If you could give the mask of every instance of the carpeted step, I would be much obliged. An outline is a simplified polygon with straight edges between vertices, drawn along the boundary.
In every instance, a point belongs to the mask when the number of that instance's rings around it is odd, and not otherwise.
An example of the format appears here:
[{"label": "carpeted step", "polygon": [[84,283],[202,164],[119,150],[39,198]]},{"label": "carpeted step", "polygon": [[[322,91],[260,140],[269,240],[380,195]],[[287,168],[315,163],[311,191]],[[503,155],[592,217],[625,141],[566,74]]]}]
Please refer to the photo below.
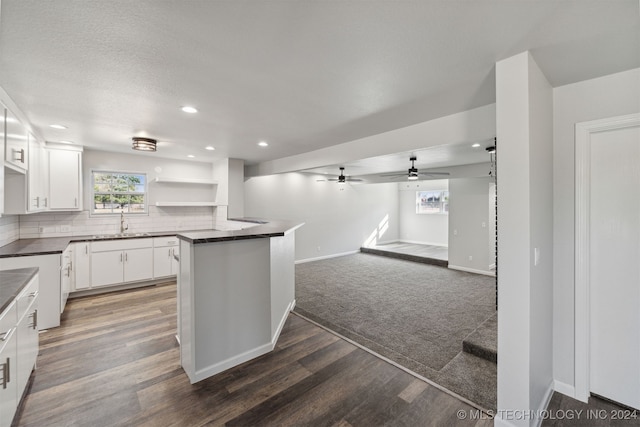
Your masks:
[{"label": "carpeted step", "polygon": [[448,261],[440,259],[426,257],[383,250],[372,248],[361,247],[360,250],[362,253],[366,253],[388,257],[416,262],[433,265],[444,267],[448,267]]},{"label": "carpeted step", "polygon": [[495,315],[489,318],[479,325],[477,329],[467,336],[463,341],[463,351],[497,364],[497,312]]}]

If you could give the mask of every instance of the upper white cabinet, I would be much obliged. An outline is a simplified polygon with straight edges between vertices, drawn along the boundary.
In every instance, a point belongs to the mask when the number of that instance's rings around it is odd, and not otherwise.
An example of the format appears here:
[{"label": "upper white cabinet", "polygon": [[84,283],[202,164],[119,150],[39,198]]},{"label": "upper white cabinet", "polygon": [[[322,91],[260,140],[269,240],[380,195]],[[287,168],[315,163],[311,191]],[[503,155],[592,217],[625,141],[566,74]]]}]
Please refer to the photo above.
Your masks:
[{"label": "upper white cabinet", "polygon": [[27,212],[34,212],[46,210],[48,206],[48,185],[49,181],[48,170],[48,158],[44,143],[31,134],[29,134],[29,169],[27,174],[28,192]]},{"label": "upper white cabinet", "polygon": [[12,169],[21,173],[25,173],[29,166],[28,159],[29,152],[28,147],[28,133],[26,128],[9,109],[4,108],[5,140],[5,165]]},{"label": "upper white cabinet", "polygon": [[49,182],[49,210],[81,210],[82,206],[82,202],[81,198],[82,192],[82,151],[48,148]]}]

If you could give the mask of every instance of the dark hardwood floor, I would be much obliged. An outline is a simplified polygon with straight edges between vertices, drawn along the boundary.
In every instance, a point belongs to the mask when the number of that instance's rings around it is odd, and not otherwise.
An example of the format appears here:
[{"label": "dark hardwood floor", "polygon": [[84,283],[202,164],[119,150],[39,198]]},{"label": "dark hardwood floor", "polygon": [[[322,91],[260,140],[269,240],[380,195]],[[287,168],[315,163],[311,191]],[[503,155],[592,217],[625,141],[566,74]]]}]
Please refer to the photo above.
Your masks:
[{"label": "dark hardwood floor", "polygon": [[388,425],[421,426],[490,426],[492,422],[472,407],[305,320],[290,314],[275,351],[193,385],[179,366],[179,353],[176,341],[176,284],[159,286],[70,300],[64,314],[61,327],[41,333],[38,366],[17,425],[24,426],[192,426],[219,425],[241,426],[284,425],[309,426],[365,426]]}]

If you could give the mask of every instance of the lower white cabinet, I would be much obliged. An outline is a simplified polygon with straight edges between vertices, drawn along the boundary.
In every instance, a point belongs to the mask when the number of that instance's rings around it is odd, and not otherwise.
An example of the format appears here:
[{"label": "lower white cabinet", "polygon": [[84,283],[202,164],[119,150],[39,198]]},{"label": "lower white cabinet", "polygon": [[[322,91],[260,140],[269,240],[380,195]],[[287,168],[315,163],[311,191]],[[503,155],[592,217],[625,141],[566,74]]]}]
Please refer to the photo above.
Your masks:
[{"label": "lower white cabinet", "polygon": [[38,334],[38,306],[39,282],[37,273],[23,289],[18,296],[0,315],[0,427],[10,427],[14,417],[20,400],[26,387],[37,358],[39,341]]},{"label": "lower white cabinet", "polygon": [[92,242],[91,247],[91,283],[92,287],[104,286],[151,279],[153,278],[153,238],[141,239],[119,240]]},{"label": "lower white cabinet", "polygon": [[75,275],[74,286],[71,290],[83,290],[91,288],[91,242],[79,242],[73,244],[74,248],[73,252],[74,258],[73,268]]},{"label": "lower white cabinet", "polygon": [[154,238],[154,263],[153,270],[154,278],[159,278],[177,275],[178,263],[174,256],[175,255],[179,255],[178,239],[174,236],[169,237],[158,237]]},{"label": "lower white cabinet", "polygon": [[17,353],[16,306],[14,301],[0,316],[0,418],[0,427],[10,427],[18,405],[18,394],[17,381],[13,380],[17,374],[16,357]]},{"label": "lower white cabinet", "polygon": [[19,399],[27,384],[32,371],[35,365],[38,352],[39,337],[38,330],[38,301],[39,297],[38,280],[37,274],[20,294],[17,300],[18,315],[17,332],[17,372],[16,376]]},{"label": "lower white cabinet", "polygon": [[62,296],[61,278],[64,274],[62,260],[62,254],[49,254],[45,255],[40,255],[0,258],[0,270],[6,270],[22,268],[35,267],[39,267],[39,297],[38,328],[42,330],[60,326],[60,315],[65,308],[61,301],[66,301]]}]

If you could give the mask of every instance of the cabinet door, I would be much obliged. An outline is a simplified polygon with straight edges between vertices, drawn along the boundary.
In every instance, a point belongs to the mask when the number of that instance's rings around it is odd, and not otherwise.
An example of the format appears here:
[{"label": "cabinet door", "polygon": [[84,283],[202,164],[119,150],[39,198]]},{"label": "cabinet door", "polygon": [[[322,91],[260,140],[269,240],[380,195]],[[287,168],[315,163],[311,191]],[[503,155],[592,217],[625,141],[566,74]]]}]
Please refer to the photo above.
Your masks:
[{"label": "cabinet door", "polygon": [[0,427],[9,427],[13,419],[17,406],[17,384],[16,375],[17,371],[16,360],[17,348],[16,331],[15,327],[10,330],[8,335],[4,334],[0,339],[0,379],[0,409]]},{"label": "cabinet door", "polygon": [[6,114],[5,123],[6,127],[5,138],[5,163],[8,164],[15,169],[23,172],[28,169],[28,136],[26,128],[20,122],[10,110],[6,109]]},{"label": "cabinet door", "polygon": [[92,259],[91,278],[91,285],[92,287],[109,285],[123,283],[123,275],[124,255],[123,251],[108,251],[106,252],[96,252],[91,254]]},{"label": "cabinet door", "polygon": [[76,151],[50,149],[48,153],[49,161],[49,208],[53,210],[77,210],[81,209],[81,200],[80,196],[81,188],[81,153]]},{"label": "cabinet door", "polygon": [[40,166],[41,160],[41,144],[33,135],[29,134],[29,170],[27,176],[28,185],[27,198],[27,209],[29,212],[33,212],[41,210],[44,208],[44,201],[42,197],[42,180],[41,178],[42,170]]},{"label": "cabinet door", "polygon": [[179,256],[179,246],[176,246],[172,248],[171,267],[171,274],[173,275],[177,275],[179,271],[179,260],[175,259],[173,255]]},{"label": "cabinet door", "polygon": [[154,248],[153,262],[154,268],[153,274],[154,278],[157,278],[169,276],[176,273],[172,273],[172,247],[160,247],[158,248]]},{"label": "cabinet door", "polygon": [[144,248],[142,249],[127,249],[124,253],[125,257],[124,272],[124,281],[129,282],[152,279],[153,275],[153,248]]},{"label": "cabinet door", "polygon": [[90,242],[75,243],[74,253],[75,261],[74,265],[75,279],[75,288],[72,290],[82,290],[90,288],[91,282],[90,270],[91,256]]},{"label": "cabinet door", "polygon": [[17,328],[17,376],[16,374],[17,384],[18,396],[22,395],[23,391],[26,386],[35,364],[38,352],[38,338],[39,338],[37,326],[37,303],[38,298],[37,296],[24,316],[19,322]]}]

